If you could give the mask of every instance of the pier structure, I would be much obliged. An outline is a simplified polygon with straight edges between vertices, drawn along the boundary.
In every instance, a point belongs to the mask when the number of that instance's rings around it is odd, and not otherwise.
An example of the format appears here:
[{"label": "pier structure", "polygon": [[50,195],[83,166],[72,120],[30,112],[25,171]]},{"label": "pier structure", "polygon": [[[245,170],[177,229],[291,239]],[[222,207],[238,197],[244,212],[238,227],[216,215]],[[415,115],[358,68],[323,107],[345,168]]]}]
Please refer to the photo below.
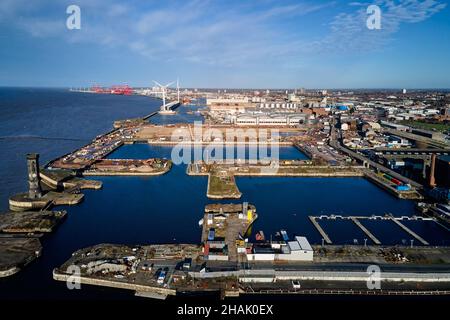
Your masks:
[{"label": "pier structure", "polygon": [[16,235],[0,235],[0,278],[12,276],[21,270],[25,266],[40,256],[42,251],[42,247],[39,239],[35,237]]},{"label": "pier structure", "polygon": [[83,179],[79,177],[75,176],[73,172],[68,170],[50,170],[44,168],[40,170],[41,183],[48,188],[58,191],[65,191],[69,193],[77,192],[82,190],[89,189],[97,190],[102,188],[102,181]]},{"label": "pier structure", "polygon": [[169,103],[164,103],[160,108],[159,114],[166,115],[171,115],[176,114],[175,108],[176,109],[180,104],[180,102],[178,101],[174,101]]},{"label": "pier structure", "polygon": [[168,103],[166,103],[166,93],[167,89],[173,82],[169,83],[165,85],[162,85],[156,81],[152,80],[161,90],[162,96],[162,100],[163,104],[161,105],[159,113],[163,115],[171,115],[176,114],[176,113],[175,109],[180,105],[179,94],[179,88],[178,79],[177,82],[177,96],[178,100]]},{"label": "pier structure", "polygon": [[312,223],[316,228],[321,235],[324,240],[327,244],[332,244],[332,242],[329,236],[328,235],[316,220],[317,217],[309,216],[309,218]]},{"label": "pier structure", "polygon": [[369,181],[373,183],[377,186],[387,191],[395,196],[400,199],[418,200],[423,199],[423,196],[418,192],[416,188],[412,187],[408,187],[408,190],[400,190],[391,183],[379,175],[375,173],[369,169],[364,169],[363,172],[365,178]]},{"label": "pier structure", "polygon": [[[72,205],[80,203],[85,195],[78,192],[82,188],[97,188],[102,186],[94,182],[92,184],[84,183],[80,179],[73,181],[70,185],[70,190],[64,190],[64,183],[59,183],[45,174],[44,173],[45,179],[41,181],[41,177],[37,154],[27,154],[28,178],[29,188],[28,192],[12,195],[9,199],[9,206],[11,211],[39,210],[48,209],[49,207],[57,205]],[[52,178],[56,178],[54,174]],[[56,182],[55,186],[52,182]]]},{"label": "pier structure", "polygon": [[432,221],[436,223],[440,226],[448,230],[447,228],[439,223],[436,218],[431,217],[411,216],[404,216],[396,217],[391,214],[387,214],[383,216],[379,215],[365,216],[351,216],[335,215],[331,215],[309,216],[309,218],[313,224],[326,241],[325,235],[328,236],[321,226],[318,224],[317,219],[321,219],[334,220],[338,219],[345,220],[350,220],[356,225],[372,240],[374,244],[381,245],[381,241],[374,236],[372,232],[363,225],[361,223],[359,220],[376,220],[391,221],[401,228],[404,231],[413,237],[417,240],[423,245],[428,246],[429,242],[406,226],[401,221],[405,220],[410,221]]},{"label": "pier structure", "polygon": [[[137,295],[150,298],[164,299],[168,296],[183,293],[217,292],[223,298],[229,296],[238,296],[243,293],[271,294],[275,293],[312,294],[362,294],[371,295],[380,294],[380,290],[368,290],[366,285],[367,281],[367,266],[374,264],[389,265],[389,269],[382,273],[383,294],[410,295],[448,294],[448,286],[450,275],[442,268],[435,269],[434,264],[449,263],[450,259],[447,248],[418,247],[414,248],[407,247],[353,246],[341,246],[313,247],[320,257],[318,261],[306,263],[279,260],[276,264],[259,261],[240,263],[222,260],[204,260],[205,247],[186,244],[165,244],[138,246],[100,244],[95,246],[76,251],[63,265],[53,270],[53,278],[58,281],[66,281],[73,276],[69,268],[75,265],[80,267],[79,279],[81,283],[136,291]],[[217,204],[209,209],[224,215],[228,210]],[[212,246],[210,256],[219,250],[217,240],[208,240]],[[430,261],[429,268],[424,268],[417,272],[417,262]],[[301,289],[293,288],[293,281],[301,281]],[[315,262],[320,263],[320,268],[315,267]],[[202,237],[208,237],[208,234],[202,233]],[[437,257],[443,259],[436,262]]]},{"label": "pier structure", "polygon": [[409,228],[407,227],[398,220],[393,217],[391,217],[391,220],[400,227],[406,232],[412,236],[424,245],[428,245],[430,244],[416,233]]},{"label": "pier structure", "polygon": [[367,236],[377,245],[381,245],[381,241],[376,238],[366,227],[361,224],[359,220],[355,217],[351,217],[351,219]]},{"label": "pier structure", "polygon": [[137,160],[135,159],[107,159],[107,156],[126,143],[130,142],[126,139],[131,137],[136,129],[133,124],[125,122],[115,123],[117,128],[103,135],[97,137],[90,143],[71,153],[54,160],[47,164],[47,169],[51,170],[69,170],[78,172],[80,175],[91,176],[102,176],[106,175],[127,176],[134,176],[139,175],[144,176],[164,174],[170,170],[171,164],[170,160],[155,158]]},{"label": "pier structure", "polygon": [[52,231],[59,225],[66,216],[66,211],[47,211],[34,211],[12,212],[4,213],[0,215],[0,233],[5,234],[37,234],[54,232]]},{"label": "pier structure", "polygon": [[[277,145],[292,146],[309,155],[311,159],[302,161],[292,160],[272,161],[268,166],[254,165],[242,161],[236,169],[229,165],[224,164],[224,170],[234,171],[233,175],[252,176],[287,176],[310,177],[350,177],[361,176],[383,189],[401,199],[423,199],[423,195],[419,191],[421,185],[365,157],[342,146],[333,140],[330,145],[363,163],[359,166],[348,165],[344,156],[337,157],[333,152],[324,152],[313,147],[301,129],[288,127],[276,128],[283,133],[276,141]],[[213,143],[219,146],[236,145],[258,145],[262,142],[257,139],[255,141],[234,139],[227,137],[226,130],[231,127],[225,125],[203,124],[199,127],[195,127],[191,124],[187,123],[166,126],[147,123],[139,126],[136,132],[126,139],[126,143],[141,142],[156,145],[175,145],[184,144],[193,147]],[[222,134],[222,138],[217,138],[213,141],[202,133],[214,129],[218,134]],[[397,184],[387,180],[367,167],[375,168],[376,172],[386,173],[396,179]],[[261,128],[250,128],[259,136]],[[279,165],[275,171],[271,166]],[[195,175],[195,170],[189,170]],[[233,196],[228,198],[237,198]]]},{"label": "pier structure", "polygon": [[103,159],[98,161],[82,172],[84,176],[149,176],[160,175],[166,173],[171,169],[172,163],[170,160],[162,159],[152,159],[141,160],[131,159]]},{"label": "pier structure", "polygon": [[213,199],[233,199],[241,197],[241,193],[237,186],[235,177],[240,176],[265,177],[362,177],[363,175],[359,167],[345,166],[314,166],[307,160],[280,160],[267,163],[263,163],[259,161],[254,164],[242,163],[225,164],[219,163],[210,163],[202,161],[189,164],[187,168],[187,174],[194,176],[208,176],[207,197]]},{"label": "pier structure", "polygon": [[245,248],[244,239],[248,231],[254,222],[258,217],[255,207],[247,202],[241,204],[212,204],[205,206],[205,211],[202,221],[202,235],[201,239],[203,246],[203,254],[205,259],[210,261],[213,260],[238,262],[239,251],[238,247]]}]

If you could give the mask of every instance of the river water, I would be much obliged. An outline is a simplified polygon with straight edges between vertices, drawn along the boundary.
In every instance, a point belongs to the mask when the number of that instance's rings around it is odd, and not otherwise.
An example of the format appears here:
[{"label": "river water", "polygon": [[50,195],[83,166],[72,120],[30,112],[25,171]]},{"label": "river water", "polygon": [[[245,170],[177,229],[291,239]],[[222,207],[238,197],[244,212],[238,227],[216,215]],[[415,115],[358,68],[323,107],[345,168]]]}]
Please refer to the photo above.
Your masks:
[{"label": "river water", "polygon": [[[123,299],[132,298],[132,293],[119,290],[83,286],[83,290],[67,290],[64,284],[52,280],[52,269],[67,260],[74,251],[83,247],[105,242],[131,244],[182,242],[200,242],[199,220],[202,216],[204,205],[214,202],[206,198],[207,177],[190,177],[186,175],[186,164],[174,165],[170,172],[162,176],[148,177],[110,177],[92,178],[103,182],[103,190],[85,190],[85,201],[79,205],[65,208],[68,212],[68,219],[53,233],[42,238],[43,255],[16,275],[0,280],[0,298],[36,298],[43,299],[112,298]],[[113,120],[142,116],[158,109],[159,101],[151,98],[138,96],[120,96],[80,93],[72,93],[62,89],[32,89],[0,88],[0,145],[2,152],[0,171],[3,182],[0,186],[0,209],[5,212],[8,207],[8,196],[27,189],[25,153],[36,152],[41,154],[41,164],[86,144],[96,136],[111,129]],[[243,198],[232,202],[248,201],[256,206],[259,216],[252,230],[263,230],[268,235],[285,228],[289,234],[305,235],[313,243],[320,243],[321,238],[308,219],[308,215],[332,214],[353,215],[381,215],[388,212],[398,215],[414,215],[414,205],[412,201],[399,200],[362,178],[254,178],[238,177],[237,183]],[[142,144],[123,146],[111,154],[109,158],[129,158],[170,157],[172,148]],[[335,222],[320,222],[337,243],[363,243],[364,236],[353,224]],[[370,227],[380,239],[392,244],[409,242],[410,236],[397,229],[379,224]],[[198,107],[182,106],[176,116],[156,116],[150,120],[156,123],[168,123],[201,120],[198,114],[190,114]],[[305,155],[290,147],[280,148],[280,159],[306,159]],[[414,226],[440,241],[449,241],[448,233],[442,231],[437,237],[432,226]]]}]

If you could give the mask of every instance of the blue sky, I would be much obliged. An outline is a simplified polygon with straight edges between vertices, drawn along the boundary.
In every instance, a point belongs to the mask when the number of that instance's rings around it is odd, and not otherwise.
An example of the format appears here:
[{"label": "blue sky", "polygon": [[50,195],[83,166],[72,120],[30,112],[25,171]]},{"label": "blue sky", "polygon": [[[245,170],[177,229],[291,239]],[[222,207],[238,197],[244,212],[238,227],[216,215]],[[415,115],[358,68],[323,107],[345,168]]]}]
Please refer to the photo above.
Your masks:
[{"label": "blue sky", "polygon": [[[0,0],[0,86],[79,86],[125,84],[136,86],[150,86],[153,79],[167,83],[179,77],[183,87],[284,88],[450,88],[450,4],[440,0],[420,0],[325,1],[319,0],[301,1],[263,0],[247,1],[189,0],[179,1],[59,0]],[[81,9],[81,30],[66,29],[66,7],[76,3]],[[381,30],[370,30],[366,27],[367,7],[376,3],[381,9]]]}]

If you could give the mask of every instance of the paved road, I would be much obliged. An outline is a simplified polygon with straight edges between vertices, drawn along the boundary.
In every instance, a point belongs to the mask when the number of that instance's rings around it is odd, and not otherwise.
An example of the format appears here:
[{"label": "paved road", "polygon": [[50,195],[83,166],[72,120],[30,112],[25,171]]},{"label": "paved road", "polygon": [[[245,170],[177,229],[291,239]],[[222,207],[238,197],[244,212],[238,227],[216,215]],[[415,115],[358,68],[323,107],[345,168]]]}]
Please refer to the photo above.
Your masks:
[{"label": "paved road", "polygon": [[[260,270],[267,270],[271,269],[275,271],[319,271],[342,272],[366,272],[368,265],[374,265],[374,263],[320,263],[316,262],[312,263],[307,262],[303,263],[294,263],[282,265],[278,264],[274,265],[272,262],[266,261],[259,261],[256,263],[242,263],[238,265],[231,265],[226,263],[222,266],[216,264],[216,266],[212,267],[208,264],[208,272],[231,272],[235,271],[239,268],[241,269],[257,271]],[[426,273],[448,273],[450,269],[449,264],[422,265],[410,264],[377,264],[383,272],[403,272]],[[193,268],[193,271],[200,271],[199,265],[198,268]]]},{"label": "paved road", "polygon": [[[343,279],[352,280],[364,279],[368,277],[368,264],[360,266],[354,265],[342,265],[336,264],[333,269],[328,269],[324,266],[318,265],[311,266],[307,269],[303,269],[298,265],[292,268],[267,268],[257,268],[232,271],[210,271],[203,273],[194,272],[190,273],[193,277],[200,278],[233,277],[276,277],[282,279],[286,279],[300,277],[321,280]],[[395,266],[384,266],[381,270],[380,277],[386,279],[398,280],[402,279],[406,281],[441,281],[450,282],[450,272],[449,274],[448,264],[446,269],[440,268],[434,269],[433,267],[423,268],[417,266],[412,268],[395,268]]]},{"label": "paved road", "polygon": [[405,182],[418,189],[422,188],[422,185],[408,178],[403,176],[392,170],[378,163],[371,160],[364,156],[349,149],[342,145],[342,143],[338,141],[337,135],[335,131],[337,129],[333,129],[331,135],[329,144],[334,148],[341,151],[358,160],[361,162],[367,162],[370,166],[375,168],[380,171],[388,174],[395,178]]},{"label": "paved road", "polygon": [[[274,268],[278,271],[292,271],[296,270],[301,271],[319,271],[342,272],[365,272],[368,266],[374,263],[314,263],[296,264],[281,266],[274,266],[269,263],[258,263],[258,265],[250,265],[251,270]],[[448,264],[431,265],[399,264],[391,265],[393,264],[377,264],[383,272],[398,272],[431,273],[448,273],[450,269]]]},{"label": "paved road", "polygon": [[373,150],[377,153],[390,154],[410,155],[421,154],[427,154],[425,155],[434,154],[450,154],[450,148],[443,149],[443,148],[435,149],[431,149],[409,148],[394,148],[396,149],[388,148],[377,148]]}]

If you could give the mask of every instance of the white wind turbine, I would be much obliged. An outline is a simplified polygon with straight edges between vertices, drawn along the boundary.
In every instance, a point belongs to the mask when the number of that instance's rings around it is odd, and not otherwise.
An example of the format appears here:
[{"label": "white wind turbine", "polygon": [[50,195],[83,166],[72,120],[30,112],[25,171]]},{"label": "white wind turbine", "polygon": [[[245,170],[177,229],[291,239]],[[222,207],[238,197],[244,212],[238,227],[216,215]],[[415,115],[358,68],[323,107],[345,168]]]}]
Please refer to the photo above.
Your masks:
[{"label": "white wind turbine", "polygon": [[157,82],[158,81],[153,80],[154,83],[161,88],[163,101],[163,108],[161,109],[165,110],[166,103],[165,100],[166,94],[166,90],[169,86],[173,84],[175,82],[171,82],[167,84],[164,86]]},{"label": "white wind turbine", "polygon": [[180,98],[179,85],[179,79],[177,76],[177,99],[178,103],[180,102]]}]

